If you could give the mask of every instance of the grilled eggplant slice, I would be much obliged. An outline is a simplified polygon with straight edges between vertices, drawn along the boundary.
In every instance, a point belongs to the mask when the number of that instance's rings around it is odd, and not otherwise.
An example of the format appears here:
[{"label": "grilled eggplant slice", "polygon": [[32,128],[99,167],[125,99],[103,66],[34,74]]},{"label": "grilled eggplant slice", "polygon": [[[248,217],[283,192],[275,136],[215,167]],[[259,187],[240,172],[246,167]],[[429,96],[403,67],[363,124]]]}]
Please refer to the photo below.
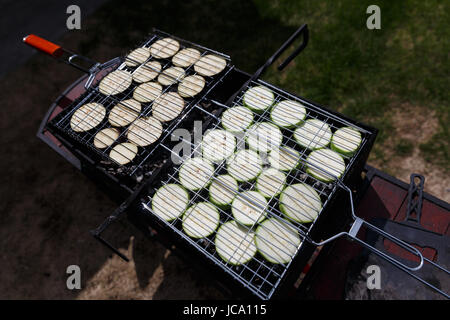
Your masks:
[{"label": "grilled eggplant slice", "polygon": [[226,65],[226,60],[216,55],[209,54],[200,58],[194,65],[194,70],[199,74],[203,76],[207,76],[210,77],[220,73],[221,72],[225,69]]},{"label": "grilled eggplant slice", "polygon": [[216,233],[215,242],[216,250],[218,254],[224,261],[233,265],[241,265],[247,263],[253,258],[257,251],[254,239],[254,233],[247,228],[239,225],[234,221],[228,221],[221,226]]},{"label": "grilled eggplant slice", "polygon": [[154,58],[161,59],[165,59],[169,58],[179,51],[180,46],[179,42],[173,39],[167,37],[156,41],[150,47],[150,53]]},{"label": "grilled eggplant slice", "polygon": [[138,101],[144,103],[151,102],[161,95],[162,91],[162,87],[159,83],[153,82],[146,82],[136,87],[133,93],[133,98]]},{"label": "grilled eggplant slice", "polygon": [[185,104],[184,99],[177,94],[179,93],[173,92],[167,92],[156,98],[153,104],[152,113],[154,117],[162,122],[166,122],[174,119],[181,113],[184,108]]},{"label": "grilled eggplant slice", "polygon": [[186,210],[183,216],[182,221],[182,227],[185,233],[194,238],[202,238],[210,236],[217,228],[219,224],[220,215],[218,210],[215,206],[210,203],[206,202],[200,202],[195,204]]},{"label": "grilled eggplant slice", "polygon": [[153,143],[159,139],[163,132],[163,128],[161,122],[157,119],[153,117],[149,117],[147,118],[142,118],[138,119],[129,127],[127,135],[127,139],[131,142],[139,146],[144,147],[149,145]]},{"label": "grilled eggplant slice", "polygon": [[121,165],[124,165],[132,161],[135,157],[138,151],[138,147],[135,144],[126,142],[117,145],[112,148],[109,154],[109,157],[117,163]]},{"label": "grilled eggplant slice", "polygon": [[134,81],[138,83],[142,83],[151,81],[155,79],[159,74],[160,73],[162,68],[161,64],[157,61],[149,61],[135,70],[132,75]]},{"label": "grilled eggplant slice", "polygon": [[145,47],[141,47],[134,50],[127,55],[125,59],[125,63],[127,66],[131,66],[131,67],[139,65],[145,62],[150,56],[150,50]]},{"label": "grilled eggplant slice", "polygon": [[181,216],[187,207],[189,203],[189,193],[181,186],[177,184],[166,184],[158,189],[154,195],[152,199],[152,204],[151,204],[153,213],[160,218],[166,221],[171,221]]},{"label": "grilled eggplant slice", "polygon": [[133,99],[128,99],[120,102],[112,108],[111,112],[110,110],[108,121],[109,120],[110,124],[116,127],[122,127],[126,126],[135,120],[138,116],[141,109],[141,104],[137,101]]},{"label": "grilled eggplant slice", "polygon": [[116,95],[125,91],[131,85],[132,81],[132,75],[130,72],[122,70],[115,70],[107,75],[101,80],[98,88],[101,93],[107,96],[112,95]]},{"label": "grilled eggplant slice", "polygon": [[94,128],[100,124],[103,120],[106,114],[106,109],[102,104],[93,102],[94,103],[88,103],[83,105],[75,111],[71,118],[70,125],[72,129],[76,132],[83,132],[88,131]]},{"label": "grilled eggplant slice", "polygon": [[181,50],[173,56],[172,61],[172,62],[175,66],[187,68],[193,64],[200,58],[201,54],[199,51],[193,48],[186,48]]},{"label": "grilled eggplant slice", "polygon": [[119,130],[118,130],[114,128],[105,128],[100,131],[95,135],[94,140],[94,145],[96,148],[103,149],[108,147],[112,145],[118,138],[120,134]]},{"label": "grilled eggplant slice", "polygon": [[205,79],[202,77],[198,75],[193,75],[191,76],[185,77],[182,81],[178,86],[178,93],[183,97],[193,97],[198,94],[202,91],[205,85]]},{"label": "grilled eggplant slice", "polygon": [[185,72],[183,68],[179,67],[172,67],[165,69],[158,77],[158,81],[161,85],[165,86],[169,86],[175,83],[182,81],[185,75]]}]

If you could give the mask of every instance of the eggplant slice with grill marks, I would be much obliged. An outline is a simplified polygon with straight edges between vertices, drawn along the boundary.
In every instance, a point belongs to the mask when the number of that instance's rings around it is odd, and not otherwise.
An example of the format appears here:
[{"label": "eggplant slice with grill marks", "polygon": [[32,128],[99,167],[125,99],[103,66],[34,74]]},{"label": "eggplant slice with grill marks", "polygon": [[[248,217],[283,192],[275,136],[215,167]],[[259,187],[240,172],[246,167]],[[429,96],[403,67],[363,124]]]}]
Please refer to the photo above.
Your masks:
[{"label": "eggplant slice with grill marks", "polygon": [[106,109],[102,104],[93,102],[94,103],[88,103],[83,105],[78,109],[74,113],[71,118],[70,125],[73,131],[78,132],[83,132],[88,131],[94,128],[100,124],[103,120],[106,114]]}]

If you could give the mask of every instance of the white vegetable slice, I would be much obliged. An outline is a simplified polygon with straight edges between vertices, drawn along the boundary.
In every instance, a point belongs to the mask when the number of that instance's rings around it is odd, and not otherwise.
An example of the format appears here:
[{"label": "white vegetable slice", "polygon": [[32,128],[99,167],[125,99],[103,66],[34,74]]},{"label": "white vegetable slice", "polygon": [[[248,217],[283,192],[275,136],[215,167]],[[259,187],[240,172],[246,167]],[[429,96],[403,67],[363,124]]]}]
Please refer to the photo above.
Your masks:
[{"label": "white vegetable slice", "polygon": [[125,59],[125,64],[132,67],[144,63],[150,56],[150,52],[149,48],[141,47],[134,50],[127,55]]},{"label": "white vegetable slice", "polygon": [[334,151],[329,149],[320,149],[314,151],[310,153],[306,160],[307,166],[306,172],[318,179],[325,182],[330,182],[340,178],[345,170],[345,163],[341,155]]},{"label": "white vegetable slice", "polygon": [[111,125],[118,127],[126,126],[135,120],[138,116],[141,109],[141,104],[137,101],[133,99],[128,99],[120,102],[112,108],[109,114],[109,118],[108,119]]},{"label": "white vegetable slice", "polygon": [[193,75],[191,76],[185,77],[182,81],[178,86],[178,93],[183,97],[192,97],[196,95],[202,91],[205,85],[205,79],[202,77],[198,75]]},{"label": "white vegetable slice", "polygon": [[209,188],[209,197],[211,202],[218,206],[223,208],[228,206],[232,201],[238,192],[238,184],[236,180],[231,176],[227,174],[223,175],[220,175],[214,178]]},{"label": "white vegetable slice", "polygon": [[229,157],[234,153],[236,146],[236,140],[235,136],[231,133],[227,131],[220,129],[214,129],[208,131],[204,136],[201,143],[201,146],[203,157],[213,162],[219,162]]},{"label": "white vegetable slice", "polygon": [[144,147],[149,145],[157,141],[162,134],[163,130],[162,125],[160,121],[153,117],[146,118],[142,118],[138,119],[129,127],[127,135],[127,139],[132,142],[139,146]]},{"label": "white vegetable slice", "polygon": [[185,103],[182,97],[181,97],[175,92],[167,92],[160,96],[154,101],[152,111],[153,116],[162,122],[166,122],[174,119],[181,113],[184,108]]},{"label": "white vegetable slice", "polygon": [[158,82],[163,85],[165,86],[169,86],[180,81],[184,78],[185,74],[184,69],[180,67],[172,67],[165,69],[158,77]]},{"label": "white vegetable slice", "polygon": [[244,149],[240,150],[231,157],[229,158],[227,166],[228,173],[232,176],[237,180],[242,182],[245,181],[249,181],[253,180],[258,176],[262,169],[262,160],[258,153],[252,150]]},{"label": "white vegetable slice", "polygon": [[337,130],[333,135],[331,142],[331,148],[336,151],[347,156],[353,155],[357,150],[362,140],[360,132],[350,127],[344,127]]},{"label": "white vegetable slice", "polygon": [[104,118],[106,114],[106,109],[102,104],[93,102],[93,103],[84,104],[78,109],[74,113],[71,118],[70,124],[72,129],[76,132],[81,132],[88,131],[94,128],[100,124]]},{"label": "white vegetable slice", "polygon": [[300,153],[297,151],[289,147],[283,146],[278,149],[274,149],[269,153],[268,160],[272,167],[284,171],[290,171],[296,168],[299,163],[300,159]]},{"label": "white vegetable slice", "polygon": [[252,125],[248,130],[248,134],[246,138],[246,141],[251,149],[257,151],[266,153],[271,150],[279,147],[282,142],[283,136],[279,128],[275,125],[271,123],[267,122],[260,122]]},{"label": "white vegetable slice", "polygon": [[304,106],[300,103],[295,101],[289,100],[284,100],[277,104],[272,108],[270,116],[273,122],[279,126],[287,128],[292,128],[299,124],[305,118],[306,114],[306,110]]},{"label": "white vegetable slice", "polygon": [[109,157],[116,162],[121,165],[124,165],[132,161],[135,157],[137,153],[138,149],[138,148],[135,144],[129,143],[122,143],[117,145],[112,148],[109,154]]},{"label": "white vegetable slice", "polygon": [[144,103],[150,102],[155,100],[155,99],[161,95],[162,91],[162,87],[159,83],[153,82],[149,82],[141,84],[140,85],[136,87],[133,93],[133,98],[138,101]]},{"label": "white vegetable slice", "polygon": [[203,76],[213,76],[219,73],[225,69],[226,65],[226,60],[216,55],[209,54],[200,58],[194,65],[194,70],[199,74]]},{"label": "white vegetable slice", "polygon": [[284,189],[280,196],[280,211],[288,218],[301,223],[305,223],[313,221],[316,218],[322,207],[322,203],[318,194],[311,186],[303,183],[299,183],[288,186]]},{"label": "white vegetable slice", "polygon": [[172,63],[176,66],[182,67],[186,68],[193,64],[199,59],[201,55],[199,51],[193,48],[186,48],[181,50],[176,54],[174,55],[172,59]]},{"label": "white vegetable slice", "polygon": [[189,203],[189,195],[187,191],[181,186],[177,184],[168,184],[159,188],[156,192],[152,199],[152,210],[155,215],[166,221],[171,221],[181,216],[187,207]]},{"label": "white vegetable slice", "polygon": [[162,58],[168,58],[174,55],[179,50],[180,46],[179,42],[173,39],[169,38],[164,38],[159,40],[158,40],[152,44],[150,48],[150,52],[152,56],[159,59]]},{"label": "white vegetable slice", "polygon": [[305,121],[303,125],[297,128],[294,133],[294,137],[298,143],[302,146],[311,150],[322,148],[328,145],[332,136],[331,128],[324,122],[320,120],[316,119],[310,119]]},{"label": "white vegetable slice", "polygon": [[100,131],[95,135],[94,140],[94,146],[100,149],[102,149],[106,148],[110,146],[116,141],[120,134],[120,133],[117,129],[113,128],[105,128]]},{"label": "white vegetable slice", "polygon": [[257,251],[254,239],[254,233],[249,230],[249,229],[239,225],[234,221],[229,221],[222,225],[218,230],[216,234],[215,241],[216,250],[218,254],[224,261],[233,265],[241,265],[247,263],[253,258]]},{"label": "white vegetable slice", "polygon": [[157,61],[149,61],[135,70],[132,75],[134,81],[138,83],[142,83],[151,81],[155,79],[159,74],[160,73],[162,68],[160,63]]},{"label": "white vegetable slice", "polygon": [[132,81],[132,76],[130,72],[122,70],[115,70],[107,75],[101,80],[98,88],[101,93],[105,95],[115,95],[121,93],[127,89],[131,85]]},{"label": "white vegetable slice", "polygon": [[224,111],[221,118],[222,122],[222,126],[228,131],[235,133],[242,132],[246,129],[252,124],[253,120],[253,113],[248,108],[241,106],[237,106],[231,108]]},{"label": "white vegetable slice", "polygon": [[256,188],[263,196],[267,198],[271,198],[280,194],[285,184],[286,179],[286,175],[282,172],[273,168],[269,168],[265,170],[258,176],[256,184]]},{"label": "white vegetable slice", "polygon": [[294,256],[301,242],[301,240],[297,231],[293,225],[275,218],[271,218],[262,222],[255,231],[255,243],[259,253],[268,261],[277,264],[282,264],[290,262]]},{"label": "white vegetable slice", "polygon": [[186,160],[181,166],[179,172],[179,179],[182,185],[188,189],[194,191],[207,187],[214,173],[214,167],[212,163],[208,160],[200,157],[194,157]]},{"label": "white vegetable slice", "polygon": [[243,101],[244,105],[254,111],[259,113],[270,107],[274,102],[274,94],[271,90],[266,87],[262,86],[256,86],[248,89],[245,93],[243,97]]},{"label": "white vegetable slice", "polygon": [[240,223],[244,225],[251,226],[265,219],[267,213],[266,208],[267,204],[267,200],[258,192],[254,191],[244,191],[244,192],[237,194],[232,203],[231,208],[232,213],[235,220]]},{"label": "white vegetable slice", "polygon": [[217,228],[219,224],[220,215],[218,210],[211,203],[203,202],[199,202],[187,209],[183,216],[182,223],[182,227],[185,232],[190,236],[196,238],[202,238],[207,237],[213,233]]}]

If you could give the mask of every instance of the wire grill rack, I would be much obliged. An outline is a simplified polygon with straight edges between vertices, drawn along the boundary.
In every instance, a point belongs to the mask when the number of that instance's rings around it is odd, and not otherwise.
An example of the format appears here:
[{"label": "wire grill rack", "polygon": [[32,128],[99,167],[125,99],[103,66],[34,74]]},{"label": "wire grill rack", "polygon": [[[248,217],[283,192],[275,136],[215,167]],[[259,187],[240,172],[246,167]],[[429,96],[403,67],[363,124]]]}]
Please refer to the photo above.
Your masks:
[{"label": "wire grill rack", "polygon": [[[312,229],[317,219],[333,197],[338,187],[337,182],[327,183],[318,180],[306,172],[307,158],[310,151],[306,148],[300,146],[292,137],[294,129],[282,128],[283,140],[280,148],[291,148],[299,152],[301,165],[286,172],[286,186],[301,183],[306,184],[315,190],[320,197],[322,207],[316,218],[311,223],[299,223],[289,218],[280,211],[279,200],[276,196],[272,196],[266,203],[262,203],[255,198],[245,199],[268,218],[272,218],[283,223],[287,223],[295,229],[302,240],[300,244],[288,243],[296,249],[290,250],[291,260],[283,264],[273,263],[266,259],[268,252],[256,254],[249,262],[239,265],[234,265],[231,261],[233,257],[226,260],[220,256],[215,248],[215,238],[220,227],[235,219],[230,209],[216,206],[220,214],[219,226],[210,236],[200,239],[192,238],[184,232],[182,226],[183,222],[182,215],[170,221],[159,218],[161,222],[170,228],[183,239],[196,248],[214,263],[221,267],[245,287],[262,299],[270,299],[282,280],[290,266],[293,259],[309,237]],[[333,132],[339,128],[346,127],[351,127],[360,132],[362,140],[357,152],[350,156],[345,156],[346,169],[340,179],[343,180],[356,157],[366,142],[370,132],[322,109],[318,108],[312,104],[273,86],[261,80],[257,80],[249,83],[247,88],[243,89],[229,106],[213,101],[224,110],[237,106],[242,106],[244,94],[249,88],[262,85],[271,90],[275,95],[275,104],[284,100],[291,100],[299,102],[305,107],[306,111],[305,121],[309,119],[319,119],[329,125]],[[186,209],[199,202],[205,202],[213,204],[210,200],[207,188],[207,184],[212,181],[219,182],[217,176],[227,173],[226,159],[215,164],[214,173],[203,187],[197,191],[189,191],[190,195],[189,202]],[[181,166],[174,166],[168,173],[166,178],[151,187],[149,193],[149,200],[142,203],[145,212],[157,217],[152,206],[152,198],[155,192],[163,185],[174,184],[182,185],[179,175]],[[244,254],[245,249],[252,244],[255,227],[263,225],[256,223],[246,229],[247,235],[234,253],[235,255]],[[256,190],[256,180],[249,182],[239,183],[239,189],[237,193],[225,185],[222,186],[236,193],[236,197],[248,190]],[[262,113],[253,113],[255,123],[268,122],[273,124],[270,114],[270,107]],[[205,131],[211,129],[222,129],[220,113],[212,115],[212,121]],[[237,149],[245,148],[245,138],[252,134],[252,130],[248,129],[244,135],[236,136]],[[196,145],[190,141],[184,141],[190,143],[192,152],[187,158],[198,156],[201,151],[201,144]],[[263,240],[270,241],[281,252],[285,249],[272,242],[279,242],[276,238]],[[267,159],[263,157],[263,167],[270,167]],[[180,157],[175,152],[172,157]],[[166,205],[172,206],[169,200]]]},{"label": "wire grill rack", "polygon": [[[127,165],[121,165],[109,157],[112,148],[118,144],[127,141],[127,129],[136,121],[132,121],[128,125],[121,127],[114,127],[108,120],[108,116],[113,108],[119,104],[122,108],[122,115],[137,119],[144,119],[151,116],[154,101],[146,102],[141,102],[141,110],[137,116],[133,115],[134,110],[126,105],[126,100],[132,99],[134,90],[141,84],[133,80],[130,86],[123,92],[113,95],[106,95],[100,92],[98,83],[91,86],[84,94],[49,123],[49,127],[53,129],[84,147],[95,157],[110,167],[116,167],[121,171],[132,177],[140,167],[142,167],[161,145],[168,144],[168,139],[193,107],[219,83],[223,80],[234,67],[231,63],[230,57],[221,53],[159,31],[158,30],[139,46],[148,48],[155,42],[168,37],[179,42],[180,46],[179,50],[187,48],[194,48],[200,52],[200,57],[211,54],[225,59],[226,65],[223,71],[213,76],[203,76],[205,84],[201,92],[193,97],[184,97],[184,107],[180,114],[170,121],[162,122],[162,134],[156,141],[145,147],[139,147],[137,154]],[[77,110],[89,103],[99,103],[106,109],[106,114],[101,122],[91,130],[76,133],[71,127],[71,120]],[[128,57],[129,52],[116,70],[123,70],[133,74],[140,68],[147,68],[159,75],[169,68],[174,66],[171,58],[157,58],[152,55],[142,63]],[[102,130],[108,128],[114,128],[120,132],[118,137],[110,137],[114,142],[105,148],[101,149],[94,146],[94,137]],[[159,97],[170,92],[177,92],[177,86],[183,79],[169,76],[165,79],[171,79],[172,84],[163,87]],[[95,120],[95,109],[93,113],[81,112],[80,122]],[[198,75],[194,68],[194,64],[184,69],[184,77]],[[151,61],[158,61],[161,66],[161,70],[153,69],[144,64]],[[134,62],[135,66],[127,66],[127,61]],[[172,104],[173,100],[167,99],[165,103]],[[146,137],[140,137],[138,132],[137,137],[145,141]],[[120,87],[121,83],[117,81],[116,86]],[[128,154],[121,154],[126,158]],[[163,53],[165,48],[160,49]]]}]

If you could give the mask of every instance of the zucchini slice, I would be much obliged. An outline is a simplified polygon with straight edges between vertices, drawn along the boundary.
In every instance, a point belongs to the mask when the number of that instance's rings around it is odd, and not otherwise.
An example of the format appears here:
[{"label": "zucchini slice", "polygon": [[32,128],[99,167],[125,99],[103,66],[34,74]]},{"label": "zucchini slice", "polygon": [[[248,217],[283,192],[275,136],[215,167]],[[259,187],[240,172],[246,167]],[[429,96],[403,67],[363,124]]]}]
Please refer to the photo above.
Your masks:
[{"label": "zucchini slice", "polygon": [[241,106],[237,106],[229,109],[223,112],[221,119],[223,127],[228,131],[235,133],[243,132],[252,124],[253,120],[253,114],[248,108]]},{"label": "zucchini slice", "polygon": [[216,55],[209,54],[200,58],[194,65],[194,71],[203,76],[208,76],[210,77],[215,75],[221,72],[225,69],[226,65],[226,60]]},{"label": "zucchini slice", "polygon": [[83,105],[76,110],[72,116],[70,121],[70,125],[72,129],[76,132],[83,132],[88,131],[94,128],[100,124],[103,120],[106,114],[106,109],[102,104],[93,102],[94,103],[88,103]]},{"label": "zucchini slice", "polygon": [[307,166],[306,172],[308,173],[317,179],[326,182],[330,182],[340,178],[344,172],[346,167],[343,159],[341,155],[334,151],[329,149],[320,149],[314,151],[310,153],[306,160]]},{"label": "zucchini slice", "polygon": [[296,127],[299,123],[305,119],[306,114],[306,110],[304,106],[300,103],[295,101],[289,100],[284,100],[274,106],[271,111],[270,116],[272,121],[277,125],[281,127],[288,128],[292,128]]},{"label": "zucchini slice", "polygon": [[155,215],[162,219],[166,221],[171,221],[181,216],[187,207],[189,203],[189,193],[181,186],[177,184],[168,184],[159,188],[154,195],[152,199],[152,210]]},{"label": "zucchini slice", "polygon": [[142,118],[138,119],[129,127],[127,135],[127,139],[131,142],[139,146],[144,147],[149,145],[157,141],[162,134],[163,128],[161,122],[157,119],[153,117],[146,118]]},{"label": "zucchini slice", "polygon": [[262,160],[258,153],[252,150],[244,149],[235,153],[227,162],[227,169],[228,173],[238,181],[242,182],[254,180],[258,176],[262,169]]},{"label": "zucchini slice", "polygon": [[100,82],[98,87],[100,92],[105,95],[116,95],[124,91],[131,85],[132,81],[132,75],[130,72],[122,70],[115,70],[104,77]]},{"label": "zucchini slice", "polygon": [[185,72],[183,68],[179,67],[172,67],[165,69],[158,77],[158,81],[161,85],[165,86],[169,86],[180,81],[184,78],[185,74]]},{"label": "zucchini slice", "polygon": [[141,110],[141,104],[137,101],[133,99],[128,99],[120,102],[112,108],[109,114],[108,121],[109,119],[110,124],[116,127],[122,127],[126,126],[132,122],[138,117]]},{"label": "zucchini slice", "polygon": [[161,95],[162,91],[162,87],[159,83],[153,82],[146,82],[136,87],[133,93],[133,98],[138,101],[144,103],[151,102]]},{"label": "zucchini slice", "polygon": [[258,177],[256,183],[256,188],[263,196],[267,198],[271,198],[280,194],[285,184],[286,179],[286,175],[282,172],[274,168],[270,168],[263,171]]},{"label": "zucchini slice", "polygon": [[178,86],[178,93],[183,97],[192,97],[196,95],[202,91],[205,85],[205,79],[202,77],[198,75],[193,75],[191,76],[185,77],[182,81]]},{"label": "zucchini slice", "polygon": [[262,86],[256,86],[248,89],[245,93],[243,97],[243,103],[245,106],[258,113],[262,112],[271,106],[274,102],[274,94],[271,90],[266,87]]},{"label": "zucchini slice", "polygon": [[151,81],[155,79],[159,74],[160,73],[162,68],[161,64],[157,61],[149,61],[135,70],[132,75],[134,81],[138,83],[142,83]]},{"label": "zucchini slice", "polygon": [[350,127],[344,127],[337,130],[333,135],[331,142],[331,148],[336,151],[346,156],[352,156],[356,152],[362,141],[361,134],[359,131]]},{"label": "zucchini slice", "polygon": [[209,203],[205,202],[200,202],[195,204],[186,210],[183,216],[182,221],[182,227],[185,233],[194,238],[202,238],[207,237],[213,233],[217,229],[219,222],[220,217],[219,212],[216,207]]},{"label": "zucchini slice", "polygon": [[179,172],[179,179],[182,185],[188,189],[194,191],[207,187],[209,182],[213,175],[215,170],[213,164],[209,160],[198,157],[194,157],[186,160],[181,166]]},{"label": "zucchini slice", "polygon": [[216,234],[215,241],[216,251],[218,254],[224,261],[233,265],[241,265],[247,263],[253,258],[257,251],[254,239],[254,233],[247,228],[239,225],[234,221],[230,221],[223,224],[218,230]]},{"label": "zucchini slice", "polygon": [[332,134],[330,127],[324,122],[320,120],[316,119],[310,119],[305,121],[303,125],[297,128],[294,133],[294,137],[299,144],[304,147],[311,150],[319,149],[325,147],[329,144]]},{"label": "zucchini slice", "polygon": [[234,152],[236,148],[236,140],[235,136],[231,133],[227,131],[220,129],[214,129],[208,131],[204,136],[202,141],[201,146],[203,157],[213,162],[219,162],[231,156]]},{"label": "zucchini slice", "polygon": [[158,59],[162,59],[161,58],[165,59],[170,57],[177,53],[180,47],[180,46],[179,42],[175,40],[168,37],[155,41],[150,47],[150,54],[154,57]]},{"label": "zucchini slice", "polygon": [[267,212],[266,208],[268,203],[266,199],[259,192],[253,191],[243,191],[245,192],[238,193],[232,202],[231,209],[234,219],[241,224],[248,226],[252,226],[257,223],[265,219]]},{"label": "zucchini slice", "polygon": [[281,147],[273,150],[269,153],[268,160],[271,166],[279,170],[286,171],[290,171],[296,168],[300,161],[300,153],[294,149],[286,146]]},{"label": "zucchini slice", "polygon": [[301,243],[301,240],[297,231],[293,225],[287,222],[281,221],[281,219],[271,218],[261,222],[255,232],[255,243],[259,253],[268,261],[275,264],[283,264],[291,261]]},{"label": "zucchini slice", "polygon": [[280,211],[288,218],[301,223],[305,223],[312,222],[316,218],[322,207],[322,202],[317,192],[309,185],[302,183],[298,183],[289,186],[284,189],[280,196]]},{"label": "zucchini slice", "polygon": [[187,68],[193,64],[199,59],[201,55],[199,51],[193,48],[186,48],[181,50],[173,56],[172,61],[172,62],[175,66]]},{"label": "zucchini slice", "polygon": [[132,67],[144,63],[150,56],[150,50],[145,47],[141,47],[134,50],[127,55],[125,59],[125,64]]},{"label": "zucchini slice", "polygon": [[113,128],[105,128],[100,131],[95,135],[94,140],[94,146],[100,149],[103,149],[108,147],[112,145],[118,138],[120,134],[120,133],[117,129]]},{"label": "zucchini slice", "polygon": [[248,129],[247,134],[246,141],[250,149],[257,151],[266,153],[273,149],[277,148],[282,144],[283,136],[279,128],[275,125],[271,123],[267,122],[260,122],[254,124]]},{"label": "zucchini slice", "polygon": [[124,165],[132,161],[135,157],[138,151],[138,147],[134,144],[125,142],[127,143],[122,143],[117,145],[112,148],[109,154],[109,157],[117,163],[121,165]]},{"label": "zucchini slice", "polygon": [[238,182],[231,176],[227,174],[223,175],[220,175],[214,178],[209,188],[209,198],[212,203],[219,207],[224,208],[228,207],[231,203],[235,196],[239,190],[238,186]]},{"label": "zucchini slice", "polygon": [[174,92],[167,92],[156,98],[153,104],[152,111],[152,115],[156,118],[162,122],[166,122],[174,119],[181,113],[184,108],[185,104],[184,100],[178,93]]}]

